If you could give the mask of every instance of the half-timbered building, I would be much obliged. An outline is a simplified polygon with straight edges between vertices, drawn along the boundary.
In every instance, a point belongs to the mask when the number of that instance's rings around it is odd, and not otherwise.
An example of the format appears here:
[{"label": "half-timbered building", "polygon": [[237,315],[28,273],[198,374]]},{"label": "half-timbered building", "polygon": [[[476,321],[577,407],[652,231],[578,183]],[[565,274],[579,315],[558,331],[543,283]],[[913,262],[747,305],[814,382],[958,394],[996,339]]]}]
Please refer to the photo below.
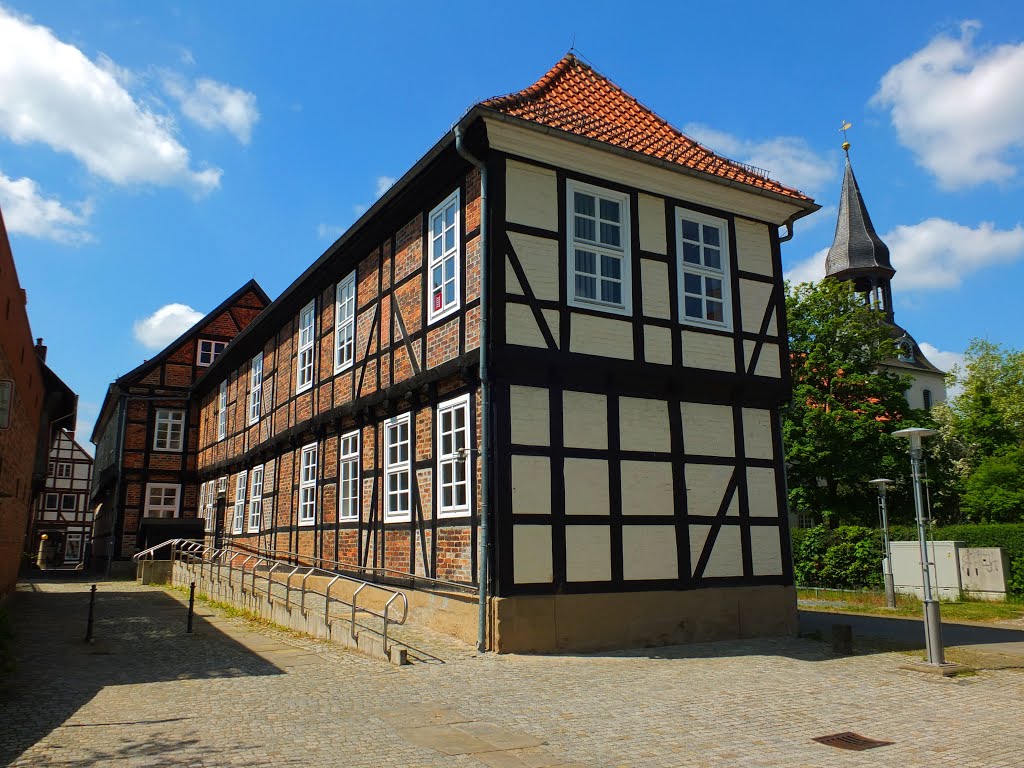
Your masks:
[{"label": "half-timbered building", "polygon": [[449,582],[481,587],[482,625],[471,609],[445,627],[501,651],[616,647],[795,631],[795,610],[778,410],[790,393],[779,243],[791,237],[793,221],[818,209],[811,199],[752,168],[721,158],[677,131],[571,53],[529,89],[475,105],[439,142],[230,345],[198,382],[200,496],[211,536],[238,547],[415,585],[425,592],[444,595]]},{"label": "half-timbered building", "polygon": [[109,569],[118,561],[125,561],[141,548],[177,534],[202,534],[201,525],[195,530],[198,513],[198,483],[196,475],[196,459],[198,444],[198,408],[189,387],[213,362],[230,341],[270,303],[270,299],[254,280],[250,280],[154,357],[117,379],[109,386],[90,440],[97,445],[90,505],[94,513],[92,558],[94,566]]},{"label": "half-timbered building", "polygon": [[87,563],[86,552],[90,549],[92,525],[92,510],[89,504],[94,459],[76,441],[73,433],[65,429],[58,429],[51,444],[45,484],[34,505],[32,532],[30,539],[31,552],[36,555],[38,565],[43,568],[77,568]]}]

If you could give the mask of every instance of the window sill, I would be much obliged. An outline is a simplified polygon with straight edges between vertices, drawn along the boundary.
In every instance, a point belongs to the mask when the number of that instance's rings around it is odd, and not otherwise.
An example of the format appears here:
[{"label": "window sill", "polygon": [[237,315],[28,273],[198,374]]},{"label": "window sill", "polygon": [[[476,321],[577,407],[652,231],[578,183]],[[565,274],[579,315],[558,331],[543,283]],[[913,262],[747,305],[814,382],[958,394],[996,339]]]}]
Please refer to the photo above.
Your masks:
[{"label": "window sill", "polygon": [[704,328],[732,333],[732,328],[731,324],[725,323],[718,323],[710,321],[702,321],[690,318],[688,318],[681,321],[680,324],[684,329],[689,326]]},{"label": "window sill", "polygon": [[623,307],[584,300],[570,298],[566,301],[570,307],[605,314],[612,314],[627,317],[632,317],[632,307],[627,305]]},{"label": "window sill", "polygon": [[307,520],[299,520],[296,524],[300,527],[313,527],[316,523],[316,519],[309,519]]},{"label": "window sill", "polygon": [[437,518],[439,519],[468,518],[472,516],[470,509],[466,508],[459,508],[455,509],[443,510],[445,509],[438,510]]},{"label": "window sill", "polygon": [[428,325],[433,325],[438,322],[445,319],[458,312],[461,307],[460,303],[456,302],[453,306],[440,310],[435,314],[428,313]]}]

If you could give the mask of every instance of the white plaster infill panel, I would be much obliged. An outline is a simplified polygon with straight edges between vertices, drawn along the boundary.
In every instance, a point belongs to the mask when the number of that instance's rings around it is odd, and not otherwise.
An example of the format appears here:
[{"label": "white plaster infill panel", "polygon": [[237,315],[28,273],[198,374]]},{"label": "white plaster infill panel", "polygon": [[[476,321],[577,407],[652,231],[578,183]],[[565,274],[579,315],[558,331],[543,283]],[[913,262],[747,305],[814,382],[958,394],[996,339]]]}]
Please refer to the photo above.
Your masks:
[{"label": "white plaster infill panel", "polygon": [[[749,333],[759,333],[774,288],[773,284],[744,279],[740,279],[740,302],[743,331]],[[778,330],[776,312],[772,311],[767,330],[768,335],[777,336]]]},{"label": "white plaster infill panel", "polygon": [[660,254],[667,254],[666,219],[664,199],[640,193],[638,197],[639,232],[640,248],[645,251]]},{"label": "white plaster infill panel", "polygon": [[511,441],[516,444],[546,446],[550,445],[549,391],[545,388],[511,385],[510,390]]},{"label": "white plaster infill panel", "polygon": [[516,345],[547,349],[548,345],[530,307],[522,304],[512,303],[506,303],[506,342],[511,345]]},{"label": "white plaster infill panel", "polygon": [[765,409],[742,408],[744,444],[746,458],[769,459],[774,458],[774,450],[772,430],[773,413],[769,410]]},{"label": "white plaster infill panel", "polygon": [[622,460],[621,465],[621,495],[623,515],[673,515],[675,510],[672,468],[671,462],[664,462]]},{"label": "white plaster infill panel", "polygon": [[626,580],[678,579],[678,555],[676,545],[675,527],[670,525],[624,525],[622,530],[623,540],[623,575]]},{"label": "white plaster infill panel", "polygon": [[670,284],[668,264],[650,259],[640,259],[643,316],[649,317],[667,319],[671,318]]},{"label": "white plaster infill panel", "polygon": [[607,400],[605,395],[567,390],[563,392],[563,440],[566,447],[579,448],[608,449]]},{"label": "white plaster infill panel", "polygon": [[569,582],[611,581],[611,551],[609,527],[596,525],[566,525],[566,577]]},{"label": "white plaster infill panel", "polygon": [[[781,370],[779,352],[779,345],[772,343],[764,343],[761,348],[754,371],[754,375],[775,378],[781,378]],[[744,340],[744,364],[745,370],[749,368],[757,342],[749,340]]]},{"label": "white plaster infill panel", "polygon": [[732,337],[682,330],[682,342],[683,364],[686,367],[735,372],[734,343]]},{"label": "white plaster infill panel", "polygon": [[576,353],[630,360],[634,359],[632,323],[625,321],[574,312],[570,315],[570,350]]},{"label": "white plaster infill panel", "polygon": [[778,517],[779,513],[777,495],[775,470],[770,468],[754,467],[748,467],[746,471],[749,512],[752,517]]},{"label": "white plaster infill panel", "polygon": [[743,565],[741,541],[741,528],[737,525],[723,525],[719,530],[711,555],[703,574],[705,578],[739,576],[743,575]]},{"label": "white plaster infill panel", "polygon": [[768,276],[774,276],[772,261],[771,246],[768,227],[764,224],[737,217],[734,222],[735,226],[737,259],[740,270]]},{"label": "white plaster infill panel", "polygon": [[[713,516],[717,514],[722,502],[725,491],[735,470],[733,466],[687,463],[684,470],[687,496],[687,512],[692,515]],[[738,516],[739,512],[738,495],[734,493],[727,511],[727,516]]]},{"label": "white plaster infill panel", "polygon": [[647,363],[666,365],[672,365],[672,331],[668,328],[647,324],[644,328],[644,358]]},{"label": "white plaster infill panel", "polygon": [[512,488],[513,514],[551,514],[551,475],[550,458],[542,456],[527,456],[513,455],[512,460]]},{"label": "white plaster infill panel", "polygon": [[752,571],[754,576],[774,576],[781,575],[783,571],[781,551],[780,528],[773,526],[751,526],[750,531],[752,562]]},{"label": "white plaster infill panel", "polygon": [[506,211],[505,216],[508,221],[557,232],[557,183],[556,174],[551,170],[509,159],[506,163]]},{"label": "white plaster infill panel", "polygon": [[528,283],[537,299],[557,301],[559,294],[558,240],[537,237],[509,231],[508,237],[523,269]]},{"label": "white plaster infill panel", "polygon": [[609,480],[608,461],[599,459],[565,458],[564,466],[565,514],[570,515],[610,515],[609,494]]},{"label": "white plaster infill panel", "polygon": [[735,456],[734,424],[732,408],[728,406],[699,403],[683,402],[681,408],[684,446],[688,454],[727,457]]},{"label": "white plaster infill panel", "polygon": [[546,525],[514,525],[513,530],[513,568],[514,580],[516,584],[535,583],[550,583],[553,579],[553,567],[551,527]]},{"label": "white plaster infill panel", "polygon": [[620,419],[620,448],[624,450],[658,452],[671,452],[671,442],[668,418],[668,406],[667,401],[643,398],[621,397],[619,401]]}]

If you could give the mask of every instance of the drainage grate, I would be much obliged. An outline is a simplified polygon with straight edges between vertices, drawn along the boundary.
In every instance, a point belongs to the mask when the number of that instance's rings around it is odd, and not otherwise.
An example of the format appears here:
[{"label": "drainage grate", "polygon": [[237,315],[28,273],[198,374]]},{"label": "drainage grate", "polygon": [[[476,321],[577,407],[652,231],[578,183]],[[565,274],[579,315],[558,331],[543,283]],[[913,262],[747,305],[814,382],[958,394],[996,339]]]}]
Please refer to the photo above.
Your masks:
[{"label": "drainage grate", "polygon": [[876,740],[864,737],[852,732],[841,733],[814,738],[813,741],[830,746],[842,749],[854,751],[861,751],[893,744],[895,742]]}]

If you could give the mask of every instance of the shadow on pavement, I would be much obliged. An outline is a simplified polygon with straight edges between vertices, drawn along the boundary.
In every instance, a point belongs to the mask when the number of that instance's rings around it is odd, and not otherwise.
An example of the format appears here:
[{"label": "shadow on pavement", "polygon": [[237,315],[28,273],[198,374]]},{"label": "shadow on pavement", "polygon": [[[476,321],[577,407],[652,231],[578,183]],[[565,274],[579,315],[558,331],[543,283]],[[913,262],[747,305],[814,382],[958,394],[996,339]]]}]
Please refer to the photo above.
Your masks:
[{"label": "shadow on pavement", "polygon": [[[130,720],[118,715],[99,722],[68,722],[77,711],[106,687],[179,680],[284,674],[282,670],[239,644],[197,614],[192,635],[186,635],[186,606],[160,590],[141,590],[131,585],[109,581],[98,585],[93,643],[84,643],[89,601],[89,583],[35,581],[22,584],[6,607],[14,622],[16,669],[0,686],[0,765],[6,765],[57,728],[85,728],[122,724],[127,730],[122,744],[115,739],[86,760],[58,761],[61,766],[104,766],[128,757],[168,758],[155,763],[165,765],[211,760],[208,745],[201,756],[193,750],[196,740],[162,737],[159,726],[169,720]],[[140,747],[137,738],[141,729],[147,736],[145,745]]]}]

